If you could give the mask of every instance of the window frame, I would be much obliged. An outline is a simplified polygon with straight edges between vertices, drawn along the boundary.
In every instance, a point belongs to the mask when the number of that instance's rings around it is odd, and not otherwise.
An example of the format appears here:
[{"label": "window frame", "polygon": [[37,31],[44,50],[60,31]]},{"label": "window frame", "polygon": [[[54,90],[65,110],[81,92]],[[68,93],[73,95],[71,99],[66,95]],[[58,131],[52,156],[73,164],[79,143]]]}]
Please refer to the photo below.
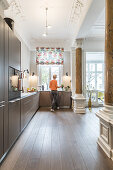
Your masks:
[{"label": "window frame", "polygon": [[[102,74],[102,85],[103,83],[102,91],[104,91],[104,61],[100,62],[102,61],[88,61],[88,63],[86,59],[86,64],[88,64],[88,67],[86,71],[86,77],[88,72],[88,78],[90,73],[91,72],[91,73],[95,73],[95,90],[101,91],[98,89],[97,88],[97,77],[98,73],[101,74]],[[95,71],[91,71],[90,71],[90,67],[89,69],[90,65],[89,67],[90,64],[95,64]],[[97,64],[102,64],[102,71],[97,71]],[[87,80],[86,82],[86,87],[87,85]],[[92,90],[91,88],[90,90]],[[87,56],[86,55],[86,57],[87,57]],[[87,67],[87,66],[86,65],[86,67]]]},{"label": "window frame", "polygon": [[[63,76],[63,65],[38,65],[38,76],[39,78],[38,85],[42,86],[42,69],[40,68],[45,67],[49,67],[49,80],[48,80],[50,83],[51,77],[52,71],[51,73],[52,67],[58,67],[59,69],[59,80],[58,85],[61,85],[62,84]],[[46,89],[44,90],[50,90],[48,89],[50,88]]]}]

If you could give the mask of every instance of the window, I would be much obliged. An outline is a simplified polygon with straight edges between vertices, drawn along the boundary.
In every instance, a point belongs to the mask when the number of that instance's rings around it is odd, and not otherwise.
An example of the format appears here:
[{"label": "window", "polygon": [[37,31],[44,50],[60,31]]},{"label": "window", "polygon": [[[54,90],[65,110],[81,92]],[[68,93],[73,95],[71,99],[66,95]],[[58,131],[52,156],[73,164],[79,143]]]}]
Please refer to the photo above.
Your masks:
[{"label": "window", "polygon": [[49,83],[52,78],[53,80],[53,75],[56,74],[57,75],[57,79],[58,85],[61,85],[62,81],[63,71],[63,65],[41,65],[37,66],[39,67],[39,85],[44,86],[44,90],[49,90]]},{"label": "window", "polygon": [[49,65],[50,64],[54,65],[55,64],[59,65],[63,65],[64,60],[63,57],[64,52],[64,48],[49,48],[39,47],[41,48],[37,47],[37,51],[36,62],[38,64],[44,65],[43,64]]},{"label": "window", "polygon": [[86,54],[86,87],[87,85],[89,89],[92,90],[92,89],[100,91],[104,91],[104,53],[100,52],[89,52],[87,53]]}]

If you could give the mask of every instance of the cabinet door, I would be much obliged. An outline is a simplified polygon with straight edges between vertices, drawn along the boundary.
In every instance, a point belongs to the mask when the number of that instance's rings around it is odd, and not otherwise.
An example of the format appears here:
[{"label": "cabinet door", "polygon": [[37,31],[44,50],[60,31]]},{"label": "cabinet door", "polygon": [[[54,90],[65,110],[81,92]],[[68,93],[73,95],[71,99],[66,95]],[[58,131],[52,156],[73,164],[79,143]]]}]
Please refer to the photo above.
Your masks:
[{"label": "cabinet door", "polygon": [[33,103],[32,96],[28,96],[30,97],[27,97],[21,100],[21,131],[22,131],[24,127],[25,129],[25,127],[28,123],[33,115]]},{"label": "cabinet door", "polygon": [[4,99],[4,69],[5,65],[4,54],[4,22],[0,16],[0,158],[2,157],[3,153],[3,123],[4,119],[3,121],[4,113],[4,107],[3,103]]},{"label": "cabinet door", "polygon": [[39,108],[39,91],[36,95],[34,103],[35,103],[35,113]]},{"label": "cabinet door", "polygon": [[0,107],[0,159],[3,155],[3,118],[4,110],[4,106],[2,104]]},{"label": "cabinet door", "polygon": [[5,101],[4,114],[4,153],[7,152],[9,146],[8,145],[8,26],[5,22],[5,83],[4,87],[5,87],[4,97]]},{"label": "cabinet door", "polygon": [[14,34],[12,30],[9,28],[9,66],[10,66],[18,70],[20,70],[21,60],[21,43],[20,42]]},{"label": "cabinet door", "polygon": [[20,100],[16,101],[10,101],[9,104],[9,146],[11,146],[19,135],[20,133]]},{"label": "cabinet door", "polygon": [[4,54],[4,23],[1,17],[0,18],[0,102],[4,100],[4,69],[5,65]]}]

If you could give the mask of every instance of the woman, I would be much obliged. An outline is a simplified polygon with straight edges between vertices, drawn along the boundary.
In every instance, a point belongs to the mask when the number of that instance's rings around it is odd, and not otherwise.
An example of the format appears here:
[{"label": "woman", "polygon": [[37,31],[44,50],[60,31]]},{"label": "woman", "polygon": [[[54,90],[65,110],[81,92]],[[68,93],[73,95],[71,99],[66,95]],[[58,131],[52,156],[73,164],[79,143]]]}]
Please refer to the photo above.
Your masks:
[{"label": "woman", "polygon": [[51,96],[51,111],[53,112],[55,108],[59,109],[59,98],[57,88],[60,88],[60,86],[57,86],[57,79],[56,81],[57,75],[53,75],[53,80],[50,81],[50,86],[49,86],[51,90],[51,94],[50,92]]}]

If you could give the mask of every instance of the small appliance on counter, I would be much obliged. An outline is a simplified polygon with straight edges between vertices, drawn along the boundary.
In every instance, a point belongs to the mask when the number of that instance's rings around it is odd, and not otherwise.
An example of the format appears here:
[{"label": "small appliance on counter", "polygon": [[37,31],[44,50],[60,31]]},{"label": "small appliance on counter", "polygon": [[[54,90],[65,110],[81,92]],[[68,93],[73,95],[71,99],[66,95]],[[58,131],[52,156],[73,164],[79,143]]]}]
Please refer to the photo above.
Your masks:
[{"label": "small appliance on counter", "polygon": [[18,70],[14,68],[10,67],[9,68],[9,100],[14,100],[12,99],[20,98],[21,97],[22,85],[22,81],[21,72]]}]

